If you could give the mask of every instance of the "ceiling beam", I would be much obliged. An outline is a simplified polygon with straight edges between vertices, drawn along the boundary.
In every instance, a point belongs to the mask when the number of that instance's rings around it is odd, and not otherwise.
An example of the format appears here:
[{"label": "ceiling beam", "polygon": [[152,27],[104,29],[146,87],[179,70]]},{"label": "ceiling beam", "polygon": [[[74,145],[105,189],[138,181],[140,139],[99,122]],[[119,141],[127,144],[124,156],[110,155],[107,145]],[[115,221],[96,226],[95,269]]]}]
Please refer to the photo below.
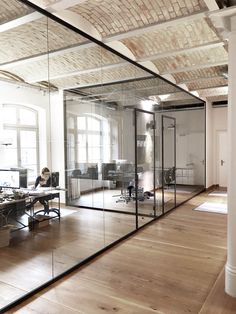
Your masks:
[{"label": "ceiling beam", "polygon": [[30,2],[52,13],[53,12],[54,12],[67,9],[68,8],[73,7],[73,6],[81,4],[87,1],[88,0],[64,0],[58,1],[52,5],[46,6],[43,0],[30,0]]},{"label": "ceiling beam", "polygon": [[199,64],[192,66],[188,67],[178,68],[174,70],[168,70],[160,73],[160,75],[168,74],[172,74],[181,72],[185,72],[192,71],[200,69],[212,67],[226,65],[228,64],[228,60],[224,60],[222,61],[211,63]]},{"label": "ceiling beam", "polygon": [[1,32],[5,32],[7,31],[25,24],[34,21],[43,17],[41,13],[34,11],[36,12],[31,13],[19,18],[13,20],[0,25],[0,34]]},{"label": "ceiling beam", "polygon": [[217,76],[205,77],[197,77],[192,79],[180,81],[181,82],[177,82],[177,84],[184,84],[193,83],[197,81],[202,81],[221,78],[221,79],[224,78],[223,75],[215,75]]},{"label": "ceiling beam", "polygon": [[200,92],[203,90],[214,89],[223,88],[221,87],[226,88],[228,87],[228,84],[223,84],[225,85],[219,85],[211,87],[204,87],[191,90],[191,91],[195,91]]},{"label": "ceiling beam", "polygon": [[204,1],[206,5],[210,11],[219,10],[219,7],[215,0],[204,0]]},{"label": "ceiling beam", "polygon": [[200,97],[208,97],[222,95],[227,95],[228,93],[228,86],[221,86],[219,87],[215,87],[203,89],[199,90],[199,93]]}]

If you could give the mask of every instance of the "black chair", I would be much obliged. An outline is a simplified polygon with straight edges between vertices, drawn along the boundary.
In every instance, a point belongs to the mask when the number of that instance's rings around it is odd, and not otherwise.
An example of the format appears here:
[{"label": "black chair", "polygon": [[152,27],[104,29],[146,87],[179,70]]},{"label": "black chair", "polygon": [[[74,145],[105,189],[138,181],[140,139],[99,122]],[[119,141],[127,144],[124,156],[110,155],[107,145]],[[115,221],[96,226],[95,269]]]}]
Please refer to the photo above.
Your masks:
[{"label": "black chair", "polygon": [[172,184],[174,184],[176,175],[175,172],[175,167],[172,167],[170,168],[164,172],[164,184],[168,186],[168,187]]}]

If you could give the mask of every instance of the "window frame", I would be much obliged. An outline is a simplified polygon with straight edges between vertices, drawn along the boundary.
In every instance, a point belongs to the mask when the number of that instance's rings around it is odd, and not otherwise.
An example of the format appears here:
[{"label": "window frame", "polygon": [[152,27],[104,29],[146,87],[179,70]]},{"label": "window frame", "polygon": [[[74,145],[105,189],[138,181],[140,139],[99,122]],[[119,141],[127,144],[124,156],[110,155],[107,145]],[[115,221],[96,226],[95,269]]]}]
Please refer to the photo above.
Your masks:
[{"label": "window frame", "polygon": [[[104,151],[103,147],[104,141],[103,118],[96,117],[92,115],[86,114],[78,114],[68,113],[67,118],[67,122],[70,119],[74,120],[73,121],[73,128],[68,125],[67,130],[68,134],[70,134],[74,136],[74,144],[73,142],[74,148],[74,166],[71,160],[68,160],[69,164],[72,168],[74,168],[76,163],[102,163],[104,159]],[[100,158],[97,160],[90,160],[89,157],[89,149],[88,140],[88,136],[91,135],[99,135],[100,137],[100,146],[99,144],[100,152]],[[86,160],[84,161],[79,161],[78,157],[78,152],[79,144],[78,140],[79,134],[83,134],[86,135]],[[97,120],[99,123],[99,131],[91,130],[88,129],[88,119],[92,119],[90,118]],[[78,123],[77,118],[80,117],[85,117],[86,121],[86,125],[85,129],[79,129],[78,127]],[[111,157],[112,151],[111,145],[112,137],[112,132],[111,127],[108,134],[109,138],[109,154]],[[110,122],[109,119],[107,119],[107,124],[108,122],[110,128]],[[69,152],[70,147],[68,145],[67,155]]]},{"label": "window frame", "polygon": [[[30,131],[35,132],[36,136],[36,169],[38,174],[39,172],[40,157],[39,154],[39,122],[38,111],[34,109],[29,106],[27,106],[19,104],[9,104],[3,103],[1,108],[14,108],[16,112],[16,123],[5,123],[3,118],[3,130],[11,130],[16,131],[16,141],[17,163],[17,167],[22,167],[22,163],[21,148],[22,150],[20,135],[21,131]],[[33,112],[35,115],[35,120],[36,120],[34,125],[21,124],[20,121],[20,110],[22,109],[27,110]]]}]

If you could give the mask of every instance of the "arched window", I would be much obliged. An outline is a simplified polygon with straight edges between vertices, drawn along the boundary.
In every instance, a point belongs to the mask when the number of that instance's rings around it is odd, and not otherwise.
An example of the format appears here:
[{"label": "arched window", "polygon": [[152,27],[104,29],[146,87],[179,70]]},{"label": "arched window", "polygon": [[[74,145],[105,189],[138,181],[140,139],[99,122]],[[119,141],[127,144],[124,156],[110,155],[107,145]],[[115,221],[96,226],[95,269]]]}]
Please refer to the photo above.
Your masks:
[{"label": "arched window", "polygon": [[3,136],[5,139],[9,139],[9,145],[5,144],[4,155],[4,167],[22,167],[28,169],[28,181],[34,181],[35,177],[36,177],[39,170],[39,166],[38,133],[38,114],[36,110],[27,107],[22,105],[14,105],[4,104],[2,109]]}]

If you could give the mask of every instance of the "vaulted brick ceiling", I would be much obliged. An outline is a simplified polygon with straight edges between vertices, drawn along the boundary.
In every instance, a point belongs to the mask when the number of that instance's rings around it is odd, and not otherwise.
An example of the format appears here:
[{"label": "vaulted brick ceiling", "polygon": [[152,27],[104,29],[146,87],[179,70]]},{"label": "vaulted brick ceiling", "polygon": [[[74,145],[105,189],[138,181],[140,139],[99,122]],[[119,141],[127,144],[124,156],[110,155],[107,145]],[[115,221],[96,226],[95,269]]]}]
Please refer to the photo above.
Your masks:
[{"label": "vaulted brick ceiling", "polygon": [[[220,36],[208,17],[210,10],[220,10],[216,1],[211,0],[85,0],[32,0],[31,2],[67,21],[73,23],[83,31],[115,49],[143,65],[147,65],[155,72],[164,77],[168,76],[172,81],[190,91],[197,91],[200,97],[207,97],[207,88],[210,95],[219,93],[220,97],[227,94],[227,79],[226,79],[228,59],[227,44]],[[127,64],[123,59],[90,42],[84,37],[71,31],[39,14],[27,6],[16,0],[0,0],[1,13],[0,18],[0,77],[19,78],[30,84],[39,84],[45,81],[50,77],[50,83],[59,88],[72,88],[88,86],[96,84],[147,76],[146,72],[132,65]],[[49,58],[46,52],[50,51]]]}]

